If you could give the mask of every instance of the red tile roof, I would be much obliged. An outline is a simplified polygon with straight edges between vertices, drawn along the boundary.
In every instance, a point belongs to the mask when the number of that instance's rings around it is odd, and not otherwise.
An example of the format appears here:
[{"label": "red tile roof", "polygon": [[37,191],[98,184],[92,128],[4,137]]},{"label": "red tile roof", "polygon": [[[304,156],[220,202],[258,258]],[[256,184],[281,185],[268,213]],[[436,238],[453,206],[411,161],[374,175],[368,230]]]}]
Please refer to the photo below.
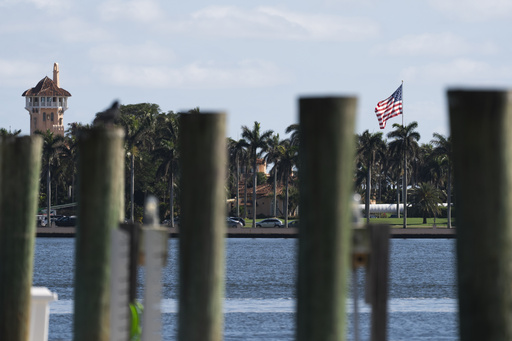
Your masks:
[{"label": "red tile roof", "polygon": [[21,96],[62,96],[71,97],[71,94],[66,90],[58,87],[53,80],[46,76],[46,77],[41,80],[35,87],[27,90]]}]

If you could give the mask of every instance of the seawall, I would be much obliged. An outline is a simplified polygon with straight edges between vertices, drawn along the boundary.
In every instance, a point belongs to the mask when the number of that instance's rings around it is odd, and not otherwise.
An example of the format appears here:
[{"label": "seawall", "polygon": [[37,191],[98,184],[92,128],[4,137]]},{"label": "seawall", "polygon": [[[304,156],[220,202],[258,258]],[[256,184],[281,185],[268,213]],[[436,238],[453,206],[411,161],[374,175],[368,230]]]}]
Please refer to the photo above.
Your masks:
[{"label": "seawall", "polygon": [[[298,228],[227,228],[227,238],[298,238]],[[423,238],[428,239],[439,238],[443,238],[447,239],[456,237],[456,229],[438,228],[391,228],[391,238]],[[70,238],[75,237],[75,227],[38,227],[36,233],[36,237],[63,237]],[[179,228],[168,228],[170,237],[179,237]]]}]

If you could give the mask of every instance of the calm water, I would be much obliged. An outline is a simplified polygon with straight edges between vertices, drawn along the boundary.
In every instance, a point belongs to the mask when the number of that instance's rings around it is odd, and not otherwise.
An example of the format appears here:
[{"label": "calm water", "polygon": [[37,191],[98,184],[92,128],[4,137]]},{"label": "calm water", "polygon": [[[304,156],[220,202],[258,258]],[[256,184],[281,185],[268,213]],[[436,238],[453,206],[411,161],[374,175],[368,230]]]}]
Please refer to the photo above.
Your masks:
[{"label": "calm water", "polygon": [[[226,270],[225,330],[224,335],[225,340],[294,340],[295,287],[297,239],[227,239]],[[431,240],[393,239],[391,243],[391,266],[388,340],[458,340],[454,240],[442,239]],[[50,327],[49,340],[72,340],[74,239],[64,239],[38,238],[36,242],[36,252],[34,268],[34,286],[45,286],[59,295],[59,301],[50,304]],[[169,245],[169,257],[164,274],[164,288],[162,305],[163,315],[163,340],[174,340],[176,335],[177,287],[177,240],[170,240]],[[368,340],[370,309],[363,302],[364,272],[358,272],[360,340]],[[352,310],[353,302],[352,287],[347,302],[348,339],[353,339]]]}]

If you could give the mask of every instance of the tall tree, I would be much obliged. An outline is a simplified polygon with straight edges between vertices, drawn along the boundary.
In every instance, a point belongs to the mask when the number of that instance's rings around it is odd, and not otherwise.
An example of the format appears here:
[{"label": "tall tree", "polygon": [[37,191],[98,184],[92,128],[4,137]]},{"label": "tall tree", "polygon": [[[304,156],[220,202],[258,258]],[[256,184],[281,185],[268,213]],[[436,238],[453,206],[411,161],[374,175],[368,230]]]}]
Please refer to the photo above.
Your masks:
[{"label": "tall tree", "polygon": [[240,192],[239,188],[240,180],[240,174],[241,164],[246,158],[246,149],[248,145],[244,139],[237,140],[230,139],[228,142],[228,152],[230,163],[235,165],[236,173],[236,216],[240,217]]},{"label": "tall tree", "polygon": [[146,103],[140,103],[142,104],[128,105],[120,105],[120,124],[125,128],[125,148],[130,160],[130,221],[134,222],[134,202],[135,180],[135,157],[139,155],[139,150],[152,140],[148,139],[148,138],[154,130],[155,117],[160,113],[159,105]]},{"label": "tall tree", "polygon": [[175,196],[174,192],[175,182],[175,177],[178,172],[179,155],[178,151],[179,131],[179,124],[178,115],[171,112],[164,114],[160,114],[156,117],[155,148],[152,154],[152,159],[158,163],[157,174],[156,172],[157,177],[168,177],[169,200],[170,226],[174,228],[174,204]]},{"label": "tall tree", "polygon": [[300,126],[299,124],[291,124],[285,129],[286,134],[291,134],[289,139],[292,145],[297,146],[299,145],[300,135],[300,130],[299,132]]},{"label": "tall tree", "polygon": [[18,136],[21,132],[21,130],[17,130],[11,131],[10,129],[8,130],[4,128],[0,128],[0,137],[11,137]]},{"label": "tall tree", "polygon": [[271,175],[273,176],[273,215],[277,217],[277,184],[278,166],[280,154],[279,145],[280,147],[281,142],[279,138],[279,134],[274,134],[269,140],[268,148],[268,152],[265,156],[265,160],[269,163],[273,163],[273,167],[271,171]]},{"label": "tall tree", "polygon": [[381,156],[386,143],[382,139],[382,133],[370,133],[367,129],[359,136],[358,141],[358,147],[357,152],[358,156],[365,165],[367,170],[366,183],[365,208],[367,223],[369,223],[370,219],[370,214],[369,207],[370,209],[371,189],[371,176],[376,158]]},{"label": "tall tree", "polygon": [[387,134],[387,136],[395,139],[388,144],[390,148],[395,155],[401,155],[403,162],[403,188],[404,218],[403,228],[406,228],[407,220],[407,190],[408,180],[407,176],[408,160],[411,160],[416,154],[418,147],[418,141],[420,138],[420,134],[414,130],[418,127],[418,123],[415,121],[406,126],[395,123],[392,127],[396,129]]},{"label": "tall tree", "polygon": [[256,195],[257,187],[257,160],[267,149],[268,145],[268,141],[273,134],[273,130],[268,130],[262,133],[260,130],[260,123],[255,121],[252,130],[246,126],[242,126],[242,136],[248,144],[249,155],[252,162],[253,176],[253,220],[252,227],[255,228],[256,226],[256,211],[257,211],[256,207],[257,193]]},{"label": "tall tree", "polygon": [[298,154],[298,146],[292,145],[290,140],[287,139],[282,141],[279,145],[277,149],[279,154],[277,159],[277,163],[279,171],[279,177],[285,185],[285,208],[284,212],[285,220],[285,227],[288,227],[289,191],[289,185],[294,168],[297,164]]},{"label": "tall tree", "polygon": [[439,189],[434,186],[430,183],[426,182],[423,182],[418,184],[412,191],[412,201],[416,207],[421,213],[423,218],[423,224],[427,224],[427,218],[430,214],[434,216],[434,226],[435,224],[435,220],[440,211],[440,207],[439,204],[441,203],[440,196],[441,195]]},{"label": "tall tree", "polygon": [[452,158],[452,150],[451,137],[446,137],[438,133],[434,133],[432,143],[435,147],[433,153],[441,158],[442,164],[447,170],[447,175],[446,179],[447,185],[446,184],[447,198],[447,210],[448,224],[448,228],[452,228],[451,219],[451,180]]},{"label": "tall tree", "polygon": [[46,174],[47,196],[47,216],[48,226],[51,226],[51,170],[53,162],[58,158],[64,147],[64,136],[56,135],[49,130],[45,131],[47,132],[36,131],[36,134],[40,134],[43,139],[43,149],[42,151],[44,163],[43,164],[43,170]]}]

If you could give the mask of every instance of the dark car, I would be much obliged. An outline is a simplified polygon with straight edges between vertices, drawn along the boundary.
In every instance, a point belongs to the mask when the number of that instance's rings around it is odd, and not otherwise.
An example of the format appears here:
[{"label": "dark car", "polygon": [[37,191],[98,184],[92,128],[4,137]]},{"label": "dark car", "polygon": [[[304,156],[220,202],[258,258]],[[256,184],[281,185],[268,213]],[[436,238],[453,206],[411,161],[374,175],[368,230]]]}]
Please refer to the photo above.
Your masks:
[{"label": "dark car", "polygon": [[245,224],[246,224],[244,219],[240,217],[228,217],[231,219],[237,221],[243,225],[241,226],[245,226]]},{"label": "dark car", "polygon": [[292,221],[288,223],[288,227],[299,227],[299,220],[296,220]]},{"label": "dark car", "polygon": [[60,227],[69,227],[76,226],[76,216],[63,216],[55,221],[55,224]]},{"label": "dark car", "polygon": [[266,218],[268,219],[264,219],[256,223],[256,227],[283,227],[283,225],[282,221],[276,218]]},{"label": "dark car", "polygon": [[226,218],[227,226],[227,227],[236,228],[241,228],[242,226],[243,225],[239,222],[235,220],[228,217]]}]

